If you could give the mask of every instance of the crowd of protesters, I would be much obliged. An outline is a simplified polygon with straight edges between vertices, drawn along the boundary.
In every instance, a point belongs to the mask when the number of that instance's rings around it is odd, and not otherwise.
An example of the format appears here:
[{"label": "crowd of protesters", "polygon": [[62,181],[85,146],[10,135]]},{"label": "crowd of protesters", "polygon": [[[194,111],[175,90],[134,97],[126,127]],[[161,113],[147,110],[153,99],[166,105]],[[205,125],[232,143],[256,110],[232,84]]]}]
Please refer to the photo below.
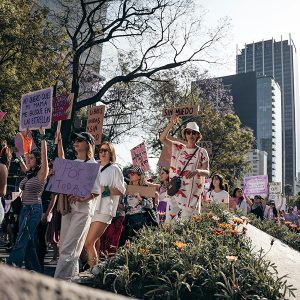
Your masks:
[{"label": "crowd of protesters", "polygon": [[[223,209],[231,209],[243,215],[251,213],[262,219],[272,219],[278,222],[290,222],[300,228],[298,213],[289,208],[287,212],[279,211],[271,200],[267,205],[259,195],[251,199],[244,194],[242,188],[235,188],[231,197],[226,182],[221,174],[213,174],[208,191],[204,190],[205,178],[209,178],[209,158],[206,150],[196,145],[202,138],[197,122],[189,122],[182,131],[183,143],[169,139],[169,132],[178,119],[174,115],[160,137],[161,141],[171,154],[170,167],[161,168],[159,174],[159,183],[154,183],[146,177],[144,170],[139,166],[132,166],[124,176],[120,168],[116,163],[116,152],[113,144],[109,142],[102,143],[99,148],[99,156],[95,160],[95,141],[93,136],[86,132],[72,134],[73,149],[76,157],[76,161],[100,165],[95,183],[89,195],[83,196],[57,194],[46,191],[47,181],[52,174],[52,162],[47,160],[47,143],[44,129],[40,129],[39,137],[41,142],[40,151],[30,149],[32,143],[29,137],[29,131],[25,133],[27,151],[25,163],[21,157],[17,160],[24,174],[19,186],[21,191],[21,208],[17,214],[15,200],[8,200],[9,194],[6,190],[8,171],[11,155],[5,140],[1,143],[0,162],[0,195],[3,205],[0,206],[0,222],[4,219],[1,230],[7,234],[10,254],[6,264],[22,267],[25,262],[25,269],[44,272],[44,259],[48,247],[52,247],[54,251],[52,261],[57,264],[54,277],[70,280],[86,269],[93,272],[100,262],[114,255],[117,249],[132,239],[143,226],[156,226],[160,223],[181,219],[186,220],[208,209],[211,203],[219,204]],[[156,193],[152,196],[144,196],[137,192],[133,194],[126,193],[126,184],[135,187],[155,187]],[[63,141],[60,132],[56,132],[57,157],[64,158]],[[177,177],[181,178],[177,190],[172,194],[170,190],[171,180]],[[4,195],[10,204],[4,213],[5,204]]]}]

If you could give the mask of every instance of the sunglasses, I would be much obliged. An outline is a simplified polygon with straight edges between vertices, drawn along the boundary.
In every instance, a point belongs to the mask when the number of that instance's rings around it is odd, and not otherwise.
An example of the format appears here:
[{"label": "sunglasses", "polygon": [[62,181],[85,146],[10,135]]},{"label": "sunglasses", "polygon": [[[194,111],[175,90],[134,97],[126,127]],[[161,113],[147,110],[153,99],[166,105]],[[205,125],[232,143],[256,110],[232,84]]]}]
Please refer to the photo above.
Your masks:
[{"label": "sunglasses", "polygon": [[75,142],[79,142],[80,143],[86,140],[81,138],[77,138],[73,141]]},{"label": "sunglasses", "polygon": [[105,153],[110,152],[110,149],[102,148],[99,150],[99,153]]},{"label": "sunglasses", "polygon": [[186,129],[185,134],[190,135],[190,134],[194,135],[198,134],[198,132],[193,130],[187,130]]},{"label": "sunglasses", "polygon": [[127,174],[132,175],[140,175],[140,174],[136,172],[132,172],[132,171]]}]

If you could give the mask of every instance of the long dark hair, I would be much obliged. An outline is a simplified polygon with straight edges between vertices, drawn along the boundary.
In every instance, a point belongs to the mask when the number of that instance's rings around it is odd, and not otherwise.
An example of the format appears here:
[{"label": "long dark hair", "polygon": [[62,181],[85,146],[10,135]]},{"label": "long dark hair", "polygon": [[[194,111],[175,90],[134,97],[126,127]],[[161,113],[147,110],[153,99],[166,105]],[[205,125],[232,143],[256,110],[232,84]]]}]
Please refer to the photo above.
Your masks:
[{"label": "long dark hair", "polygon": [[221,190],[225,190],[225,185],[224,180],[222,176],[223,175],[218,174],[214,174],[212,177],[212,179],[209,190],[211,191],[214,190],[215,186],[214,188],[213,181],[214,177],[217,177],[219,179],[220,183],[219,185]]},{"label": "long dark hair", "polygon": [[33,154],[36,160],[36,166],[32,169],[26,172],[26,176],[28,179],[28,180],[33,177],[37,176],[38,173],[41,167],[41,152],[37,150],[32,150],[30,153],[32,156]]}]

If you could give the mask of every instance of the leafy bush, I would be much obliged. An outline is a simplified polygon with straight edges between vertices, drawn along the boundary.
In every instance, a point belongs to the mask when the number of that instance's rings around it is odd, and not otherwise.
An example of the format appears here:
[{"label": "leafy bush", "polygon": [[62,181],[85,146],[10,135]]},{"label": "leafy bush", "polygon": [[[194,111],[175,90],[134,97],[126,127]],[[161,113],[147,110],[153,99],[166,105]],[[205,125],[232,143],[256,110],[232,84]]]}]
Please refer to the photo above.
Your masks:
[{"label": "leafy bush", "polygon": [[274,221],[270,220],[261,220],[250,214],[249,213],[249,217],[252,225],[285,243],[294,249],[298,251],[300,251],[300,234],[295,231],[296,230],[290,227],[295,225],[291,224],[287,224],[287,225],[275,223]]},{"label": "leafy bush", "polygon": [[219,210],[214,209],[214,213],[210,212],[201,216],[194,217],[191,221],[175,224],[163,224],[158,231],[146,227],[140,231],[139,238],[119,250],[113,258],[107,261],[104,271],[93,279],[93,286],[102,289],[142,299],[267,299],[284,299],[286,294],[293,295],[293,288],[287,285],[285,278],[278,278],[276,266],[270,262],[265,260],[262,252],[256,253],[251,252],[251,244],[244,234],[243,219],[230,219]]}]

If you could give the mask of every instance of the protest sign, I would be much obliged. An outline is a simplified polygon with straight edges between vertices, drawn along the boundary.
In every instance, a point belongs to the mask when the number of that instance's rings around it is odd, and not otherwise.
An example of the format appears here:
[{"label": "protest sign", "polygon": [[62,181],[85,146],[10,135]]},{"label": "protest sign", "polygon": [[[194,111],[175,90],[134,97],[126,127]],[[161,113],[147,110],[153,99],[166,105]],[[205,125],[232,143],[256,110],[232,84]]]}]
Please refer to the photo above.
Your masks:
[{"label": "protest sign", "polygon": [[0,120],[1,122],[6,114],[5,112],[0,111]]},{"label": "protest sign", "polygon": [[260,175],[256,176],[252,176],[246,177],[244,179],[244,193],[249,197],[254,197],[255,195],[259,195],[263,197],[267,197],[268,195],[268,176],[266,175]]},{"label": "protest sign", "polygon": [[170,117],[175,113],[177,117],[178,115],[179,117],[188,116],[197,115],[198,113],[199,106],[197,105],[185,105],[187,106],[183,106],[175,108],[167,108],[163,110],[162,115],[164,117]]},{"label": "protest sign", "polygon": [[100,164],[96,163],[90,163],[82,162],[71,160],[56,158],[53,165],[54,170],[54,174],[50,178],[46,190],[57,193],[66,194],[71,194],[82,197],[89,195],[92,191],[99,172]]},{"label": "protest sign", "polygon": [[100,145],[101,144],[102,134],[103,123],[105,110],[105,105],[101,105],[99,106],[95,106],[91,107],[88,111],[88,117],[86,131],[93,135],[95,139],[95,143],[96,145]]},{"label": "protest sign", "polygon": [[71,114],[72,110],[74,95],[73,93],[70,93],[62,95],[55,97],[53,97],[53,101],[52,122],[67,120],[71,118]]},{"label": "protest sign", "polygon": [[150,197],[154,198],[155,197],[156,187],[154,186],[145,186],[131,185],[127,185],[126,192],[127,195],[134,195],[135,193],[139,193],[140,196],[145,197]]},{"label": "protest sign", "polygon": [[[160,157],[157,164],[160,167],[168,167],[170,166],[171,158],[171,148],[169,148],[165,146],[163,146]],[[197,144],[199,144],[199,146],[207,150],[208,154],[208,155],[212,155],[212,142],[210,141],[201,141]],[[172,141],[179,142],[185,145],[186,145],[186,141],[176,138],[169,136],[168,135],[168,139],[169,139]]]},{"label": "protest sign", "polygon": [[145,143],[143,142],[130,150],[132,158],[133,166],[140,166],[146,173],[150,168],[147,153]]},{"label": "protest sign", "polygon": [[37,91],[22,95],[21,102],[20,119],[19,130],[23,131],[28,129],[51,128],[52,104],[53,87]]},{"label": "protest sign", "polygon": [[19,157],[23,155],[27,154],[31,151],[37,149],[37,147],[34,142],[30,130],[28,133],[24,132],[23,133],[19,132],[15,137],[14,142],[16,150],[16,156]]},{"label": "protest sign", "polygon": [[281,183],[279,182],[270,182],[269,185],[269,194],[281,194]]}]

